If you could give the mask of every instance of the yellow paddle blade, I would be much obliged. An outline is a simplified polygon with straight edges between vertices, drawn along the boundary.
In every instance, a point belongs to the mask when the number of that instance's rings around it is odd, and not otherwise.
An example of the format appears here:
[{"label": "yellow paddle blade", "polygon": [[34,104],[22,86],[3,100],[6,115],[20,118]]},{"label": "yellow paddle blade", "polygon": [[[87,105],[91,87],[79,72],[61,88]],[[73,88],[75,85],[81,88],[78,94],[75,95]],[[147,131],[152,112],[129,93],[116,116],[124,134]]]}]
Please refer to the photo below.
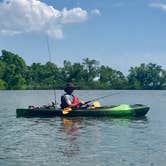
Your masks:
[{"label": "yellow paddle blade", "polygon": [[99,102],[98,101],[94,101],[96,102],[93,102],[93,106],[96,108],[100,107],[101,106]]},{"label": "yellow paddle blade", "polygon": [[62,111],[63,114],[67,114],[71,111],[73,110],[69,107],[66,108],[65,107]]}]

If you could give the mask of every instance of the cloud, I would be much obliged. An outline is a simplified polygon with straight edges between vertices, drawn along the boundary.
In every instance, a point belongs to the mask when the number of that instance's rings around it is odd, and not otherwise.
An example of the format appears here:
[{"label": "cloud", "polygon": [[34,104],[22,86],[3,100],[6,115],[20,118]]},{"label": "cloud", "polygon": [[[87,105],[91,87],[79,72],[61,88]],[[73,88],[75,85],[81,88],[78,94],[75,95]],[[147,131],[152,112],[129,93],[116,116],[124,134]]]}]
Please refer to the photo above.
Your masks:
[{"label": "cloud", "polygon": [[152,3],[151,2],[150,7],[154,7],[159,8],[165,11],[166,11],[166,4],[158,3]]},{"label": "cloud", "polygon": [[93,9],[92,11],[91,9],[91,14],[94,15],[102,16],[101,15],[101,13],[99,9]]},{"label": "cloud", "polygon": [[68,10],[65,8],[64,8],[61,13],[62,13],[62,17],[61,21],[63,24],[70,23],[74,23],[79,22],[77,23],[84,21],[88,20],[87,19],[87,11],[83,10],[80,8],[74,8],[70,10]]},{"label": "cloud", "polygon": [[62,38],[63,36],[63,28],[66,24],[73,23],[80,23],[85,21],[88,19],[88,15],[87,11],[82,9],[78,7],[77,8],[73,8],[69,10],[65,8],[61,10],[62,11],[56,9],[52,6],[48,6],[47,4],[42,2],[38,0],[2,0],[4,1],[0,3],[0,33],[2,34],[12,35],[31,32],[40,32],[45,33],[53,37],[58,38]]}]

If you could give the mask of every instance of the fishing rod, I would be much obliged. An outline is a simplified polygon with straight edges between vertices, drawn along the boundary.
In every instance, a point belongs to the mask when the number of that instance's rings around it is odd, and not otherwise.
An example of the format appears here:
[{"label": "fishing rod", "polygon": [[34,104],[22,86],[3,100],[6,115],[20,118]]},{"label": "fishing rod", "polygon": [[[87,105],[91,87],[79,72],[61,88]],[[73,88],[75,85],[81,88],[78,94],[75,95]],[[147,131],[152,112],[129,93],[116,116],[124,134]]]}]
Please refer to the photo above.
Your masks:
[{"label": "fishing rod", "polygon": [[94,101],[103,99],[104,98],[112,96],[118,94],[122,93],[120,92],[116,92],[118,93],[112,93],[108,95],[103,96],[95,98],[91,100],[89,100],[86,102],[84,103],[87,104]]},{"label": "fishing rod", "polygon": [[48,52],[49,56],[49,62],[51,62],[51,52],[49,43],[48,36],[46,34],[46,39]]},{"label": "fishing rod", "polygon": [[[56,92],[55,85],[55,81],[53,81],[53,88],[54,100],[53,104],[55,107],[56,108],[57,108],[58,102],[57,103],[57,99],[56,95],[57,97]],[[48,49],[49,57],[49,62],[52,62],[51,57],[51,53],[50,46],[47,34],[46,36],[47,48]],[[55,105],[54,103],[55,101]]]}]

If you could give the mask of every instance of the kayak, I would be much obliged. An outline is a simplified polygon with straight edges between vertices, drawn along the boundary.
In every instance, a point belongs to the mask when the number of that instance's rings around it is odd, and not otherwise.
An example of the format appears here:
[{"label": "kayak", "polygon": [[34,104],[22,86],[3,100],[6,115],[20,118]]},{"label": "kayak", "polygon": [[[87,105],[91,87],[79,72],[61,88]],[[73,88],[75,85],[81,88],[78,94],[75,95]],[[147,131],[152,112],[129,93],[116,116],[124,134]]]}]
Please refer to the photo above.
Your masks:
[{"label": "kayak", "polygon": [[35,117],[46,117],[44,118],[50,117],[54,117],[58,116],[63,117],[72,117],[81,116],[100,117],[104,116],[113,117],[136,117],[145,116],[149,110],[151,108],[145,105],[139,104],[130,105],[126,104],[120,104],[122,105],[106,106],[95,108],[83,108],[75,109],[71,111],[66,114],[63,114],[63,112],[61,108],[56,108],[56,109],[52,107],[48,108],[40,107],[42,108],[20,108],[16,109],[16,116],[19,117],[28,117],[26,118]]}]

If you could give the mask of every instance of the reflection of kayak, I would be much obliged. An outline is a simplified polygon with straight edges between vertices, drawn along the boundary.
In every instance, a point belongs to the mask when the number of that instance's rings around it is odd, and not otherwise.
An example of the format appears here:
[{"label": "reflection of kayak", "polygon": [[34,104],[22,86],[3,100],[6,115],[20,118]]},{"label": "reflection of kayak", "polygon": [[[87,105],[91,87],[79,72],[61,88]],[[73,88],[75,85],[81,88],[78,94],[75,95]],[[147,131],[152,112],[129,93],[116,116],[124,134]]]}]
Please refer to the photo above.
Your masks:
[{"label": "reflection of kayak", "polygon": [[82,116],[91,116],[98,117],[102,116],[119,117],[127,117],[125,116],[134,117],[145,116],[149,109],[149,107],[144,105],[138,104],[133,105],[121,104],[122,105],[112,106],[107,106],[96,108],[88,108],[90,109],[84,108],[70,111],[68,114],[63,114],[61,109],[47,108],[20,108],[16,109],[16,113],[17,117],[48,117],[63,116],[67,117]]}]

